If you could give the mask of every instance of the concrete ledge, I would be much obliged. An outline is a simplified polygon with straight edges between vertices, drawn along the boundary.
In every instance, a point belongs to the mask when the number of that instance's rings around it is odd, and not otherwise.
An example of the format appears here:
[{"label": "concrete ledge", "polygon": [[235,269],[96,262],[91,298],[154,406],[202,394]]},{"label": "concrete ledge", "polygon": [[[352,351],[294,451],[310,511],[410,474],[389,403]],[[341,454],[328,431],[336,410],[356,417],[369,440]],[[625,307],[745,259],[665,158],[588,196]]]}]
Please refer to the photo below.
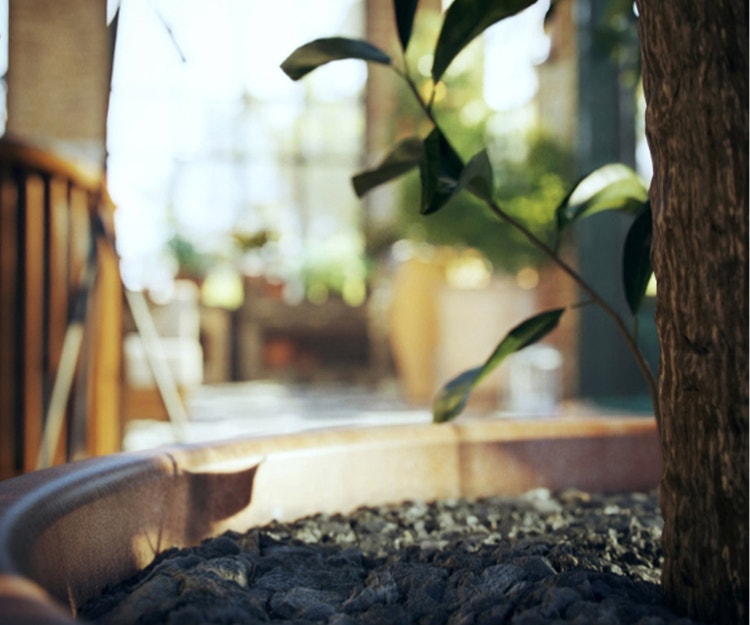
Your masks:
[{"label": "concrete ledge", "polygon": [[9,622],[49,623],[72,622],[73,607],[100,591],[108,583],[117,582],[150,562],[156,554],[170,547],[190,545],[231,528],[240,531],[276,518],[288,520],[319,511],[349,511],[361,505],[421,499],[518,493],[540,485],[555,490],[571,487],[592,491],[651,490],[658,485],[661,469],[658,440],[653,418],[558,418],[539,420],[467,420],[440,426],[428,424],[327,430],[178,447],[94,459],[34,473],[0,483],[0,615],[15,615]]}]

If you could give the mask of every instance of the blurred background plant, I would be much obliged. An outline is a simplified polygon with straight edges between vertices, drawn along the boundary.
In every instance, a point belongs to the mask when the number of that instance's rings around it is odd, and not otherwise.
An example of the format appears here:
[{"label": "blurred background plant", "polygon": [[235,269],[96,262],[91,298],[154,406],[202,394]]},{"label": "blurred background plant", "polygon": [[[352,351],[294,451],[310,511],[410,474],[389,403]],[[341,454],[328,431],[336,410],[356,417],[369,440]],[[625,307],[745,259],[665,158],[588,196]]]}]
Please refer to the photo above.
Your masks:
[{"label": "blurred background plant", "polygon": [[[550,260],[515,229],[507,224],[499,222],[483,202],[467,194],[461,194],[454,197],[437,213],[426,219],[413,207],[419,206],[421,187],[418,174],[412,174],[402,183],[399,210],[399,223],[403,237],[431,244],[473,248],[481,252],[496,270],[514,274],[526,267],[540,267]],[[574,161],[572,152],[547,135],[537,132],[524,139],[525,143],[518,146],[521,159],[515,159],[507,155],[493,162],[497,185],[496,198],[513,217],[517,219],[542,240],[553,246],[556,233],[555,208],[563,199],[574,180]],[[482,137],[476,130],[464,132],[465,128],[451,118],[459,116],[458,111],[453,110],[442,117],[445,131],[451,136],[458,136],[467,143],[464,153],[473,154],[483,147]],[[467,137],[472,135],[475,140],[470,144]]]}]

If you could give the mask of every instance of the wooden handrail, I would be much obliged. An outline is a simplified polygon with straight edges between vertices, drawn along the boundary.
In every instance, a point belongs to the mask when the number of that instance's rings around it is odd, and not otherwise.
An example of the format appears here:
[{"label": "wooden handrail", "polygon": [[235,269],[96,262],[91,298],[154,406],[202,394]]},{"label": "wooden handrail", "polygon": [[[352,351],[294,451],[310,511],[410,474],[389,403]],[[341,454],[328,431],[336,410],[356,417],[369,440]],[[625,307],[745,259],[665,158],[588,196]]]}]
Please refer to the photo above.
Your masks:
[{"label": "wooden handrail", "polygon": [[101,190],[104,176],[101,168],[81,162],[76,162],[39,147],[31,145],[20,140],[6,135],[0,139],[0,167],[18,166],[29,172],[33,172],[42,176],[54,176],[64,178],[68,180],[77,187],[90,192],[97,192]]}]

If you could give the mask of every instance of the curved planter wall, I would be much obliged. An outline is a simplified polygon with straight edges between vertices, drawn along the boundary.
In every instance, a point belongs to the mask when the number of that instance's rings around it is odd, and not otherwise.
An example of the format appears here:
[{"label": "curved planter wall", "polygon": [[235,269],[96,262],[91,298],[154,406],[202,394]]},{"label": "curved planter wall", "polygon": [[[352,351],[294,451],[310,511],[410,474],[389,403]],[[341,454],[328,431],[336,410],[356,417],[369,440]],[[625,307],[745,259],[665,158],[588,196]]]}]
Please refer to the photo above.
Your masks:
[{"label": "curved planter wall", "polygon": [[653,419],[630,418],[580,419],[561,418],[529,421],[480,420],[437,426],[428,424],[333,430],[162,449],[136,454],[122,454],[75,463],[0,482],[0,621],[10,623],[72,623],[74,608],[108,584],[119,581],[149,563],[156,554],[172,546],[186,546],[231,528],[240,531],[274,519],[289,520],[318,511],[349,511],[361,505],[411,500],[518,493],[540,485],[554,490],[570,487],[593,491],[651,490],[658,485],[660,474],[659,446]]}]

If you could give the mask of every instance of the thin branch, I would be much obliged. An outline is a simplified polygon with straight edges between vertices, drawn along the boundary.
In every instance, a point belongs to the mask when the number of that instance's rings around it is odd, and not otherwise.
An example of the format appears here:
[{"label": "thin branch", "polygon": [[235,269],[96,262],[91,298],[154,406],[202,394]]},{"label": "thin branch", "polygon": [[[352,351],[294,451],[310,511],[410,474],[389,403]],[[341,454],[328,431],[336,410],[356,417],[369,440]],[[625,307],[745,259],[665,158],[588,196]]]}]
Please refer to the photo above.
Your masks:
[{"label": "thin branch", "polygon": [[494,201],[486,201],[487,206],[497,217],[517,230],[535,247],[544,254],[574,281],[613,322],[621,334],[641,371],[646,382],[657,422],[660,423],[660,416],[657,387],[655,377],[637,344],[621,317],[607,301],[576,271],[567,263],[552,249],[532,232],[522,223],[507,213]]},{"label": "thin branch", "polygon": [[[633,355],[647,385],[658,428],[661,422],[656,379],[645,358],[621,317],[613,307],[574,269],[543,241],[539,238],[521,222],[507,213],[494,201],[489,201],[484,198],[479,197],[499,219],[514,228],[524,236],[528,242],[540,251],[572,279],[613,322]],[[435,85],[433,85],[432,96],[428,104],[424,101],[415,83],[408,74],[393,66],[395,72],[404,80],[426,116],[438,130],[442,131],[434,115],[432,108],[435,91]]]},{"label": "thin branch", "polygon": [[411,77],[405,72],[403,72],[391,64],[391,67],[398,76],[405,81],[415,99],[426,116],[433,125],[439,128],[439,124],[434,116],[432,109],[432,104],[435,97],[435,85],[433,84],[429,103],[425,102],[420,93],[417,85]]}]

